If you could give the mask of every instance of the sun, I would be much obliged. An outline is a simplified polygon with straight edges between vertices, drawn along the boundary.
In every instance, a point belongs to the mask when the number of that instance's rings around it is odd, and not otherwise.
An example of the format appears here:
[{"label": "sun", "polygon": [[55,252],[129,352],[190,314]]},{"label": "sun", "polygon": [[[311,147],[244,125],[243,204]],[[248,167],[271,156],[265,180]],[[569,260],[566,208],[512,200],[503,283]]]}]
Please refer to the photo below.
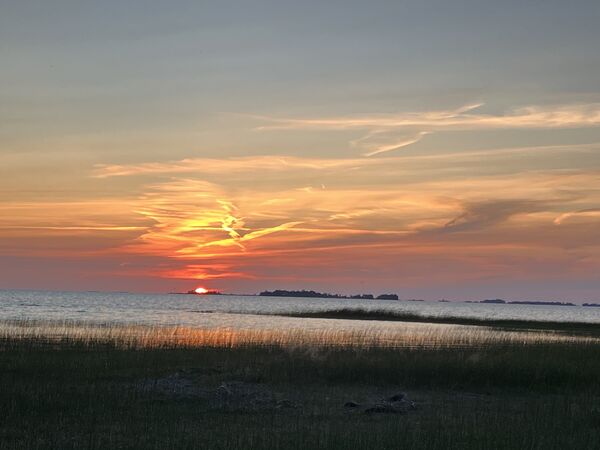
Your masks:
[{"label": "sun", "polygon": [[194,292],[198,294],[205,294],[209,292],[208,289],[207,289],[203,287],[199,287],[195,289]]}]

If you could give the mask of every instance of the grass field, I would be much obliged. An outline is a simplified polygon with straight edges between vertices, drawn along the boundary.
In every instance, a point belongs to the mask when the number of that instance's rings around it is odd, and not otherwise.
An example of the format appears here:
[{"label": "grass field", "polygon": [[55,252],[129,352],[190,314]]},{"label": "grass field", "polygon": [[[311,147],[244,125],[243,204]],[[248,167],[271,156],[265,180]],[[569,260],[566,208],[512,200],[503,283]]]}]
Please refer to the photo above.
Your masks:
[{"label": "grass field", "polygon": [[281,314],[288,317],[317,318],[349,320],[397,321],[411,323],[450,324],[457,325],[490,327],[495,329],[516,330],[537,330],[574,335],[593,336],[600,336],[600,324],[584,322],[560,322],[529,320],[503,319],[485,319],[451,316],[426,316],[407,312],[376,309],[345,308],[338,309]]},{"label": "grass field", "polygon": [[[265,332],[234,334],[223,332],[75,324],[3,323],[0,344],[0,449],[465,449],[594,449],[600,441],[600,346],[592,339],[538,340],[506,339],[503,330],[496,341],[487,339],[473,345],[414,347],[382,346],[366,339],[362,345],[327,345],[327,340],[288,335],[280,340]],[[407,395],[400,410],[369,411],[400,393]],[[350,400],[359,406],[344,407]]]}]

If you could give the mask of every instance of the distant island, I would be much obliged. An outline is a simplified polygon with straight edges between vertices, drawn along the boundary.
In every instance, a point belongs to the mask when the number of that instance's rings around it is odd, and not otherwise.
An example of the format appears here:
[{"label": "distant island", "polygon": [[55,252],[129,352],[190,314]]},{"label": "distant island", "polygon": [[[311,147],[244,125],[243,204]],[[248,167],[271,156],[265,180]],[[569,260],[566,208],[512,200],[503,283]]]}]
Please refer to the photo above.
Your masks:
[{"label": "distant island", "polygon": [[[552,306],[577,306],[573,303],[569,302],[547,301],[506,301],[502,299],[486,299],[477,303],[494,304],[506,304],[529,305]],[[585,304],[582,306],[592,306],[589,304]]]},{"label": "distant island", "polygon": [[400,300],[397,294],[382,294],[375,297],[374,295],[370,294],[344,295],[317,292],[312,290],[276,290],[272,291],[261,291],[258,296],[285,297],[317,298],[353,299],[383,300]]}]

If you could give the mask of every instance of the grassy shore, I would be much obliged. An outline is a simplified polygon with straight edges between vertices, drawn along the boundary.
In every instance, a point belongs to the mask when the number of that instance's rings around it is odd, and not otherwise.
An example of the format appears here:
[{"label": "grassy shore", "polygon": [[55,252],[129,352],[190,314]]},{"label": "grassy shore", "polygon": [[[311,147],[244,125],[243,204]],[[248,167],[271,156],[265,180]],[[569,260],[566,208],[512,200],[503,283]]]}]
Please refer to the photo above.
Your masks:
[{"label": "grassy shore", "polygon": [[[141,328],[121,334],[114,330],[87,335],[64,331],[60,333],[3,333],[0,342],[0,405],[0,449],[357,449],[593,449],[600,440],[600,347],[595,343],[576,340],[533,344],[499,340],[495,345],[449,348],[393,348],[367,344],[361,347],[313,345],[309,342],[277,342],[246,338],[248,342],[238,340],[186,341],[164,339],[176,336],[173,331],[165,332],[161,345],[147,338],[158,330],[148,330],[145,340],[126,339],[122,336],[138,336]],[[370,411],[370,406],[379,405],[398,393],[406,394],[405,408],[397,411]],[[356,402],[359,407],[344,407],[347,402]]]},{"label": "grassy shore", "polygon": [[344,308],[340,309],[319,311],[293,312],[281,315],[289,317],[352,320],[397,321],[415,323],[428,323],[479,326],[499,328],[509,330],[543,330],[564,333],[573,335],[594,336],[600,336],[600,323],[543,321],[529,320],[497,319],[485,319],[449,316],[428,316],[406,312],[385,310],[374,310],[358,308]]}]

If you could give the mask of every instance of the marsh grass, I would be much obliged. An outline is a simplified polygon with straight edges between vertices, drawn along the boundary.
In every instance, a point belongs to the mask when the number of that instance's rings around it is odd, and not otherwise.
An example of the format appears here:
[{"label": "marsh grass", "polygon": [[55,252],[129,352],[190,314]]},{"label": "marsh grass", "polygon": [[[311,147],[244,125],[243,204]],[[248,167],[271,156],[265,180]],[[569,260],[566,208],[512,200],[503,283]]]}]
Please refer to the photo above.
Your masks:
[{"label": "marsh grass", "polygon": [[548,331],[562,334],[600,337],[600,323],[582,322],[564,322],[529,320],[474,318],[455,316],[430,316],[401,311],[394,311],[378,309],[350,308],[313,311],[293,312],[278,315],[289,317],[333,319],[346,320],[379,321],[398,321],[408,323],[442,324],[485,327],[511,331]]},{"label": "marsh grass", "polygon": [[[349,449],[533,449],[596,448],[600,438],[600,411],[596,408],[600,397],[600,348],[593,339],[532,333],[536,338],[510,338],[501,330],[481,330],[458,326],[458,330],[478,335],[456,345],[405,345],[363,335],[362,345],[348,344],[347,339],[361,337],[319,332],[307,335],[296,330],[281,331],[279,337],[264,331],[202,330],[104,324],[25,322],[2,323],[0,343],[0,449]],[[171,377],[188,381],[193,386],[214,391],[224,380],[258,384],[295,403],[292,409],[231,410],[213,406],[204,399],[139,388]],[[343,405],[347,400],[364,401],[386,397],[401,390],[418,403],[418,409],[411,414],[370,416],[345,412]],[[448,327],[432,327],[426,332],[438,336],[416,341],[429,343],[453,336]]]},{"label": "marsh grass", "polygon": [[122,348],[176,348],[217,347],[232,348],[254,346],[273,346],[311,348],[333,347],[342,348],[413,348],[417,349],[466,348],[506,345],[542,345],[554,343],[592,345],[600,342],[600,337],[567,334],[546,330],[510,330],[499,328],[463,325],[415,323],[407,322],[393,328],[376,326],[355,330],[333,326],[329,329],[312,330],[299,328],[273,329],[251,329],[174,327],[67,321],[42,321],[18,320],[0,322],[0,338],[8,341],[23,340],[51,343],[77,343],[85,345],[105,344]]}]

